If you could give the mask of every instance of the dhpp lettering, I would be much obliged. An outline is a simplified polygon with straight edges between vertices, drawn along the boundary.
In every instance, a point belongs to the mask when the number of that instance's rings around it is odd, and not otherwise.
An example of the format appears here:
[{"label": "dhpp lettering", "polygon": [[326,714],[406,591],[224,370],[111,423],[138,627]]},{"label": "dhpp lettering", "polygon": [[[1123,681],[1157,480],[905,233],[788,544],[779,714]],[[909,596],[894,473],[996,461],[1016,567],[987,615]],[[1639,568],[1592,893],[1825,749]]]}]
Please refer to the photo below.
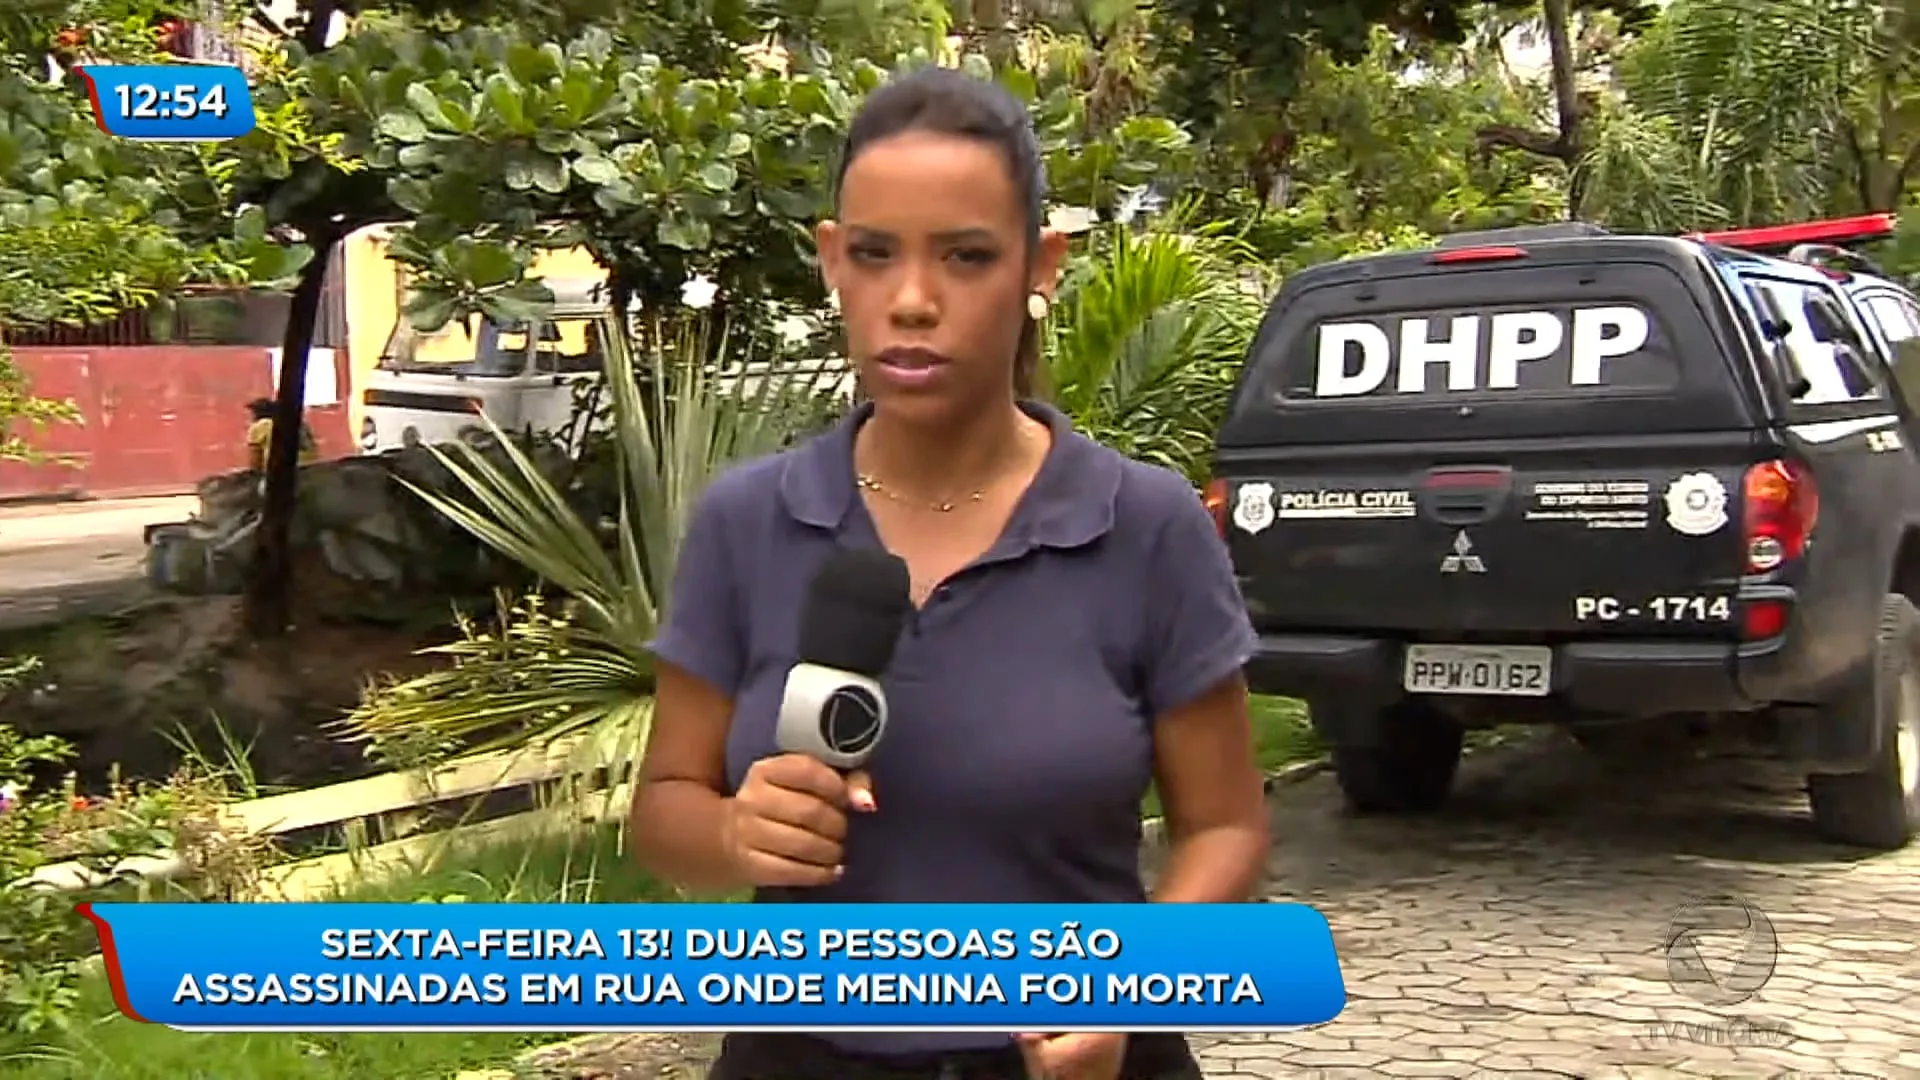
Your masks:
[{"label": "dhpp lettering", "polygon": [[1481,389],[1481,355],[1485,351],[1485,390],[1517,390],[1522,365],[1548,359],[1566,349],[1569,355],[1569,386],[1601,385],[1605,361],[1642,350],[1650,339],[1651,323],[1645,312],[1629,305],[1575,309],[1570,315],[1570,327],[1551,311],[1522,311],[1490,315],[1464,315],[1445,320],[1444,336],[1433,338],[1435,319],[1409,318],[1399,321],[1397,344],[1385,329],[1371,322],[1328,323],[1320,327],[1313,394],[1317,397],[1362,396],[1379,390],[1397,370],[1395,391],[1403,394],[1428,392],[1436,368],[1447,393]]}]

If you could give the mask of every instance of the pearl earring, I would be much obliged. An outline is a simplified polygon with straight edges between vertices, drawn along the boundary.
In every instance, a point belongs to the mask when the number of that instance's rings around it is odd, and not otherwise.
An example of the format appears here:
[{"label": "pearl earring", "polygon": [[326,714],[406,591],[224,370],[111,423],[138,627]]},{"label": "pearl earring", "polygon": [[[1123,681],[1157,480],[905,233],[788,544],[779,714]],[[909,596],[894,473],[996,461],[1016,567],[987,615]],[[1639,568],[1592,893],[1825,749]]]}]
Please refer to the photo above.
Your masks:
[{"label": "pearl earring", "polygon": [[1032,292],[1027,299],[1026,307],[1029,317],[1036,322],[1044,320],[1050,312],[1050,305],[1048,299],[1039,292]]},{"label": "pearl earring", "polygon": [[837,313],[840,309],[840,298],[837,289],[830,289],[826,297],[827,306]]}]

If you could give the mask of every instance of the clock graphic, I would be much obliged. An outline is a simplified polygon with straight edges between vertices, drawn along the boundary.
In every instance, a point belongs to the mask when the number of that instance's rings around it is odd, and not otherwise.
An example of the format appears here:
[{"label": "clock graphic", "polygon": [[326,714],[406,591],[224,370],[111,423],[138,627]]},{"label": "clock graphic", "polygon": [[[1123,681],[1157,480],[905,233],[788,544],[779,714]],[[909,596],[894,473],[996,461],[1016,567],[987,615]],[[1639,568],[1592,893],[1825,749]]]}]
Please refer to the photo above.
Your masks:
[{"label": "clock graphic", "polygon": [[243,71],[235,65],[185,63],[160,65],[86,65],[75,69],[87,87],[96,119],[102,130],[117,137],[148,141],[222,141],[238,137],[254,129],[256,120],[248,82]]}]

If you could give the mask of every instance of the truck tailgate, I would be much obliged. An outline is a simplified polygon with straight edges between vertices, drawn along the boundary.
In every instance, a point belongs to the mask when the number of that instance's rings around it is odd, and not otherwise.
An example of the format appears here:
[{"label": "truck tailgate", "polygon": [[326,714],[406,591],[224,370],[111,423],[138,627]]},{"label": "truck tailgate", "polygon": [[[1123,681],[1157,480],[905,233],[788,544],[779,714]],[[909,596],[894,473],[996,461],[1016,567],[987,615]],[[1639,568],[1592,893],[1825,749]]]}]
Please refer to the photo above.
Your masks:
[{"label": "truck tailgate", "polygon": [[1394,634],[1431,641],[1525,643],[1580,637],[1732,639],[1739,635],[1734,597],[1744,560],[1740,493],[1748,450],[1744,440],[1720,435],[1680,451],[1671,439],[1661,452],[1644,447],[1592,456],[1561,443],[1550,450],[1510,450],[1443,462],[1417,459],[1404,445],[1341,455],[1340,461],[1304,466],[1297,452],[1223,462],[1228,544],[1255,623],[1265,632],[1361,632]]}]

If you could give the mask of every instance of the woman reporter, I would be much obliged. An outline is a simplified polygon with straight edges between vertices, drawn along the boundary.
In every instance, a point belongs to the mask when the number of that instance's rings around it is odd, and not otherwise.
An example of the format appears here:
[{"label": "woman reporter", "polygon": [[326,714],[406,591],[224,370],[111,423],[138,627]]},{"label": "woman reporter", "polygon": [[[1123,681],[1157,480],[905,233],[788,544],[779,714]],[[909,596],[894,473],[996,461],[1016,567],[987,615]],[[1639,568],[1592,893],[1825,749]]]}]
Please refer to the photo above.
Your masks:
[{"label": "woman reporter", "polygon": [[[1170,856],[1152,899],[1167,903],[1247,900],[1266,854],[1266,823],[1241,671],[1254,643],[1245,608],[1211,519],[1182,476],[1130,460],[1077,434],[1062,414],[1031,399],[1039,333],[1065,257],[1065,237],[1043,231],[1045,182],[1026,110],[996,85],[929,67],[874,92],[853,121],[840,165],[836,218],[817,227],[818,248],[866,399],[837,429],[788,451],[734,468],[714,482],[692,517],[660,636],[656,715],[632,812],[634,844],[652,871],[693,888],[756,888],[757,898],[785,902],[1132,902],[1147,899],[1138,868],[1141,797],[1156,782],[1169,824]],[[785,674],[795,661],[798,610],[810,576],[835,547],[884,547],[908,563],[915,609],[884,679],[892,721],[867,770],[843,776],[817,760],[776,750],[775,722]],[[1202,1075],[1179,1035],[931,1033],[733,1034],[710,1075],[718,1080],[847,1080],[924,1077],[1182,1080]]]}]

